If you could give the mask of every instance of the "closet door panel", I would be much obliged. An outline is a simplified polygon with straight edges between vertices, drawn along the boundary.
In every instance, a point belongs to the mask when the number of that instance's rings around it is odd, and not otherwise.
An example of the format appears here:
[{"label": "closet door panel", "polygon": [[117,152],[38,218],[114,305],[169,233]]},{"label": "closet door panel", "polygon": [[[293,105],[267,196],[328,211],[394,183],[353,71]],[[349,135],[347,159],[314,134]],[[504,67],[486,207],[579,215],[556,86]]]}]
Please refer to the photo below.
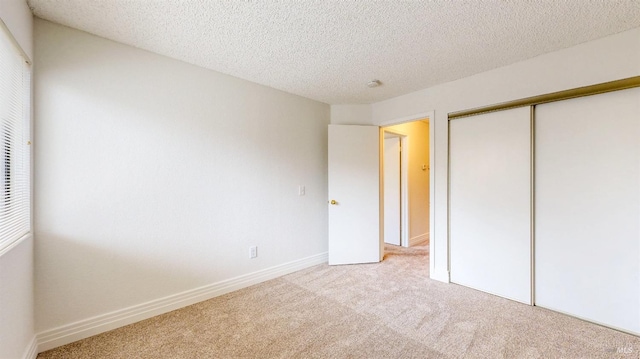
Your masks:
[{"label": "closet door panel", "polygon": [[631,89],[536,106],[535,140],[535,304],[630,332],[640,334],[640,89]]},{"label": "closet door panel", "polygon": [[463,285],[525,303],[531,303],[530,216],[531,174],[530,169],[530,107],[525,107],[452,120],[450,122],[450,235],[451,281]]}]

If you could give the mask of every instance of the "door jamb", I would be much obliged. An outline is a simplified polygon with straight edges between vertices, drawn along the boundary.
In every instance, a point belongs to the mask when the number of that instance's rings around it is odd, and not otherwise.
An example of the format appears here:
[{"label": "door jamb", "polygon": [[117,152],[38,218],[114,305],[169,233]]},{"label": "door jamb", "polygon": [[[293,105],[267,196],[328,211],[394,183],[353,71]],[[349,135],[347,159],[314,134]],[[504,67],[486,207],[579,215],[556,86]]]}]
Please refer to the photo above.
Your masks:
[{"label": "door jamb", "polygon": [[[427,120],[429,124],[429,178],[430,182],[429,189],[429,254],[430,277],[435,271],[436,252],[434,236],[436,232],[435,219],[435,205],[436,201],[435,182],[435,173],[434,169],[436,165],[435,160],[435,129],[435,121],[436,123],[435,111],[427,111],[385,121],[379,124],[380,127],[397,125],[418,120]],[[381,241],[380,246],[383,248],[384,243],[381,235]],[[445,257],[443,261],[448,261]],[[383,218],[380,219],[382,224]],[[448,248],[445,250],[448,252]]]}]

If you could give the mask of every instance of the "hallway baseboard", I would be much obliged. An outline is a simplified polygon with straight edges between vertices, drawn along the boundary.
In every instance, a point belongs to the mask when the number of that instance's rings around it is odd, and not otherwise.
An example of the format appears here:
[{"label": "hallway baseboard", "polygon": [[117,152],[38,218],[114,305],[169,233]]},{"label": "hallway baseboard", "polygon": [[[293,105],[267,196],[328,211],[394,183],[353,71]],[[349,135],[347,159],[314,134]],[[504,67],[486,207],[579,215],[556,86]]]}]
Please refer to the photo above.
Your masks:
[{"label": "hallway baseboard", "polygon": [[410,238],[409,242],[409,246],[411,247],[413,246],[420,245],[424,242],[425,244],[428,243],[429,237],[429,232],[426,232],[426,233]]}]

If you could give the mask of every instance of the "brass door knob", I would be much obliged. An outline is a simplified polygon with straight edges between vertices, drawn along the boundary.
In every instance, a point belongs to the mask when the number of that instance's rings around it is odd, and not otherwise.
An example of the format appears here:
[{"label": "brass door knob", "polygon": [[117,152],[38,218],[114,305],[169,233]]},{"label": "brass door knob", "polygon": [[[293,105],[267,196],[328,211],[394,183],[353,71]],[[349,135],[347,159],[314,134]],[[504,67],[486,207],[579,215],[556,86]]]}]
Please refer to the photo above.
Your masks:
[{"label": "brass door knob", "polygon": [[337,205],[337,201],[335,200],[331,200],[330,203],[332,205]]}]

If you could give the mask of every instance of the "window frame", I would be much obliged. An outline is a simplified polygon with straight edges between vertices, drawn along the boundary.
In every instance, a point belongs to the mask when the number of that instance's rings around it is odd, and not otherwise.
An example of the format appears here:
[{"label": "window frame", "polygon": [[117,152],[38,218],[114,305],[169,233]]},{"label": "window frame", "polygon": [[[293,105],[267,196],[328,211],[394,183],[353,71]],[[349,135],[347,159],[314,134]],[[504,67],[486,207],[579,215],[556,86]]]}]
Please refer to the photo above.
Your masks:
[{"label": "window frame", "polygon": [[0,173],[0,179],[3,188],[0,192],[0,236],[0,257],[33,234],[32,221],[32,163],[31,142],[32,106],[31,102],[32,94],[32,66],[29,58],[20,46],[4,22],[0,19],[0,63],[6,71],[0,70],[0,86],[0,94],[4,94],[6,98],[0,98],[0,105],[5,108],[0,108],[0,148],[2,148],[2,159],[3,167]]}]

